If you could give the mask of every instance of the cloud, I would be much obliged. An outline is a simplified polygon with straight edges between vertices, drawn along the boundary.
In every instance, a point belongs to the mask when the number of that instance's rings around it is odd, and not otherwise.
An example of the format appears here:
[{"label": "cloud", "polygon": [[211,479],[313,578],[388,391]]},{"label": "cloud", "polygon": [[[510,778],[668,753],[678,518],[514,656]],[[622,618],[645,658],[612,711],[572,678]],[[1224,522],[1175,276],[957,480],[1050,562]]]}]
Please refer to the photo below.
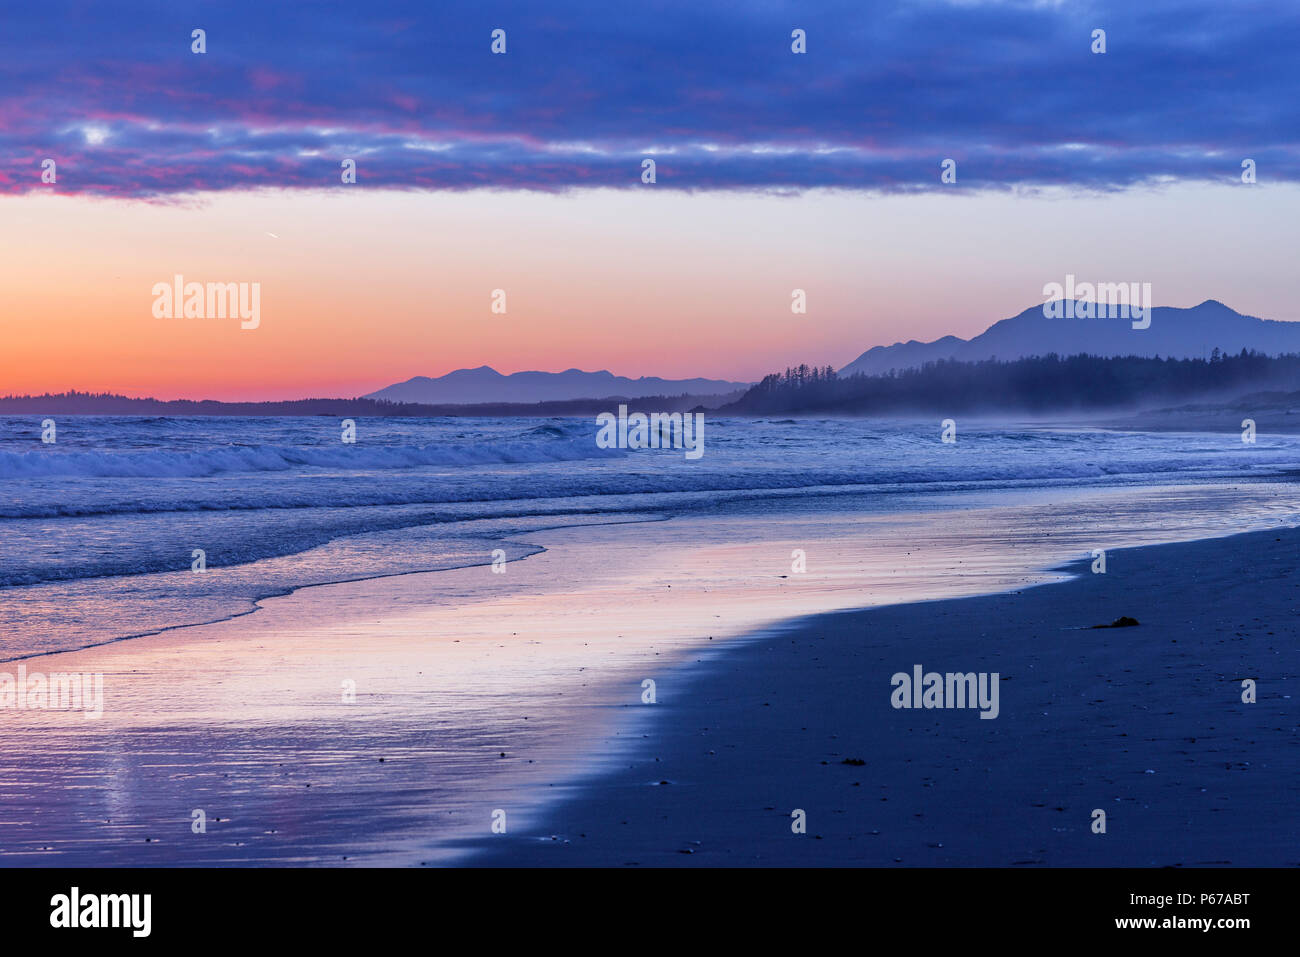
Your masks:
[{"label": "cloud", "polygon": [[[1138,4],[1067,4],[925,0],[902,4],[829,1],[812,11],[797,3],[661,3],[642,5],[473,1],[275,4],[242,1],[190,7],[128,1],[108,6],[50,3],[17,6],[9,14],[8,35],[33,39],[7,45],[6,81],[0,95],[0,190],[46,190],[138,198],[255,187],[337,187],[342,159],[356,160],[359,185],[403,189],[639,187],[642,158],[657,159],[657,188],[796,190],[823,186],[886,191],[938,189],[941,160],[956,159],[960,187],[985,189],[1064,184],[1105,190],[1172,180],[1236,180],[1243,157],[1256,160],[1260,181],[1300,179],[1296,112],[1300,13],[1281,4],[1154,0]],[[58,184],[42,186],[39,163],[48,156],[58,162]],[[797,27],[807,32],[807,54],[792,54],[789,34]],[[506,29],[507,54],[489,52],[491,30]],[[189,52],[194,28],[206,30],[207,53]],[[1107,31],[1107,53],[1089,52],[1095,28]]]}]

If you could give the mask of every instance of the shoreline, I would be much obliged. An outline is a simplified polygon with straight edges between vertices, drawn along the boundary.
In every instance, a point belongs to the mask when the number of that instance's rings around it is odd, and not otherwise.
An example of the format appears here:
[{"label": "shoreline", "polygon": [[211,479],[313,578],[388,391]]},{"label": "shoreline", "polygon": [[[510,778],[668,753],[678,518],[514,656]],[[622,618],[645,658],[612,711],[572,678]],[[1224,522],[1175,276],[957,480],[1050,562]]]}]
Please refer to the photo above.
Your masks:
[{"label": "shoreline", "polygon": [[[475,839],[465,845],[470,866],[1300,866],[1300,817],[1293,798],[1300,790],[1295,617],[1300,601],[1300,529],[1290,527],[1110,552],[1105,575],[1091,574],[1086,560],[1065,565],[1075,577],[1004,593],[828,613],[720,649],[710,660],[665,674],[642,738],[617,770],[572,786],[541,828]],[[894,709],[889,676],[916,664],[939,671],[997,671],[1001,679],[1001,714],[988,722],[967,710]],[[1258,701],[1243,704],[1241,680],[1256,679]],[[1093,629],[1123,615],[1137,617],[1137,627]],[[795,808],[806,813],[806,834],[791,832]],[[1106,833],[1093,833],[1096,809],[1106,811]]]},{"label": "shoreline", "polygon": [[[131,633],[82,645],[51,650],[38,650],[6,657],[0,656],[0,665],[25,662],[37,658],[88,651],[138,639],[155,637],[188,629],[221,625],[259,612],[267,600],[290,597],[313,588],[375,582],[412,575],[423,575],[491,567],[493,560],[489,546],[509,545],[533,549],[509,560],[516,563],[547,551],[543,546],[526,543],[522,545],[510,539],[494,539],[483,536],[485,559],[441,567],[379,572],[340,578],[304,582],[261,593],[245,602],[248,607],[203,620],[162,625],[145,631]],[[581,528],[596,525],[620,525],[669,520],[652,514],[640,516],[629,512],[629,516],[610,516],[608,521],[548,524],[528,531],[529,535],[564,529]],[[57,579],[28,585],[2,586],[16,589],[65,584]],[[303,552],[276,556],[258,561],[271,561],[297,557],[315,550],[309,548]],[[74,579],[75,584],[92,584],[99,579]],[[324,544],[329,544],[356,536],[341,536]],[[235,568],[253,566],[259,563],[255,561]],[[146,576],[173,574],[150,572]]]},{"label": "shoreline", "polygon": [[[658,680],[659,708],[672,708],[699,677],[751,654],[750,648],[851,617],[974,599],[908,600],[908,588],[968,596],[1061,578],[1059,558],[1095,536],[1090,523],[1114,514],[1120,500],[1108,494],[1049,509],[1031,505],[938,514],[943,523],[965,519],[931,540],[920,534],[915,514],[858,516],[851,534],[836,540],[839,516],[755,526],[752,519],[635,523],[643,533],[629,539],[619,523],[552,528],[539,551],[498,577],[481,566],[315,586],[267,601],[260,614],[47,657],[62,670],[103,671],[112,677],[113,707],[100,724],[73,714],[9,711],[0,735],[0,820],[39,826],[35,835],[7,827],[0,835],[0,864],[282,865],[475,863],[493,809],[509,809],[511,834],[537,834],[583,793],[599,793],[628,759],[626,745],[663,732],[660,710],[633,712],[645,676]],[[982,562],[982,550],[931,553],[927,542],[966,541],[967,527],[992,535],[1015,556]],[[792,533],[815,544],[816,574],[796,583],[786,575]],[[205,806],[216,822],[206,840],[190,838],[188,813]],[[358,684],[358,705],[338,707],[339,678]],[[1073,534],[1051,519],[1077,510]],[[1045,544],[1029,533],[1045,522],[1054,529]],[[25,756],[20,746],[36,735],[44,746]],[[893,603],[860,610],[874,599]],[[790,681],[809,678],[791,667]],[[763,573],[753,560],[776,564]]]}]

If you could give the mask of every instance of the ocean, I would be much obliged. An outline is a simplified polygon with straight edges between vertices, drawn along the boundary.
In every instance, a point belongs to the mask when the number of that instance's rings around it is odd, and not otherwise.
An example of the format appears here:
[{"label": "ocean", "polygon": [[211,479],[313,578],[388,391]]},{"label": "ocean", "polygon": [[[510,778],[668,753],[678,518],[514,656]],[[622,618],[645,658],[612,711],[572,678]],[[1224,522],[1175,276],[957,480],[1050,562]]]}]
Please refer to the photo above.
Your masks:
[{"label": "ocean", "polygon": [[[357,420],[355,443],[345,443],[340,420],[319,418],[57,416],[56,442],[43,444],[40,416],[0,417],[0,660],[78,648],[249,613],[258,600],[309,585],[490,564],[495,554],[510,562],[541,551],[529,534],[562,526],[710,516],[852,516],[960,509],[989,501],[1063,495],[1069,490],[1130,488],[1133,501],[1160,487],[1230,482],[1263,483],[1285,479],[1300,458],[1300,437],[1260,435],[1252,445],[1237,433],[1130,433],[1083,429],[961,425],[954,443],[941,442],[939,421],[759,420],[706,416],[703,457],[689,461],[681,450],[600,449],[594,418],[372,418]],[[1146,538],[1162,541],[1161,522],[1181,531],[1220,527],[1221,534],[1295,519],[1286,495],[1218,495],[1170,523],[1168,509],[1149,507],[1126,512],[1125,521],[1147,525]]]}]

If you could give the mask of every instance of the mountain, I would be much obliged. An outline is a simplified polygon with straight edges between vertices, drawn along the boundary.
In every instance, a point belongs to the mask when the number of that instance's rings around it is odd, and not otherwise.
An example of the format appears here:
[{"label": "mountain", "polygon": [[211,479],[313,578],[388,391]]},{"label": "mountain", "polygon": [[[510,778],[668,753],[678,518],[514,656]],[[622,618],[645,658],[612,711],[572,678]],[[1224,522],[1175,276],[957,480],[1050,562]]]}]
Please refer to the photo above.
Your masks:
[{"label": "mountain", "polygon": [[529,371],[503,375],[486,365],[475,369],[461,369],[436,378],[419,376],[369,394],[365,398],[404,402],[452,404],[491,403],[521,403],[614,397],[637,398],[658,395],[716,395],[745,389],[751,384],[702,378],[679,380],[645,377],[634,379],[614,375],[607,371],[587,372],[572,368],[560,373]]},{"label": "mountain", "polygon": [[1190,308],[1154,307],[1149,328],[1135,329],[1127,318],[1046,318],[1039,304],[1013,317],[999,321],[968,341],[950,335],[926,344],[915,341],[871,348],[838,372],[842,376],[886,373],[891,369],[914,368],[936,359],[975,361],[991,358],[1014,359],[1048,354],[1193,358],[1208,356],[1215,347],[1233,355],[1244,349],[1275,355],[1300,352],[1300,322],[1273,321],[1242,315],[1214,299]]}]

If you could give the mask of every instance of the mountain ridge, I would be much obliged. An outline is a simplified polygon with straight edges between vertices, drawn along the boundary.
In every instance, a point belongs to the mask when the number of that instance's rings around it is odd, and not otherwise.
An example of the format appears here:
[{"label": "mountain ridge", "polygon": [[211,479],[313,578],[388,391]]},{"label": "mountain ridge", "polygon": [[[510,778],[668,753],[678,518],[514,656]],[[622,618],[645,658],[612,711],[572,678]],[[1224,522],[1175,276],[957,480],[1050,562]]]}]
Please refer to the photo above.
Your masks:
[{"label": "mountain ridge", "polygon": [[678,379],[644,376],[635,379],[615,375],[607,370],[589,372],[572,367],[559,373],[530,370],[504,374],[487,365],[458,369],[438,377],[416,376],[368,394],[364,398],[403,402],[458,404],[561,401],[619,396],[634,398],[671,394],[714,395],[734,392],[748,388],[753,383],[701,378]]},{"label": "mountain ridge", "polygon": [[1051,354],[1191,358],[1207,356],[1214,347],[1233,354],[1244,348],[1273,355],[1300,351],[1300,322],[1270,320],[1242,314],[1218,300],[1208,299],[1193,307],[1156,306],[1150,310],[1150,327],[1134,329],[1130,318],[1047,318],[1042,303],[994,323],[970,340],[950,335],[926,343],[913,340],[868,349],[838,371],[841,376],[888,373],[892,369],[915,368],[934,360],[978,361],[989,358],[1014,359]]}]

